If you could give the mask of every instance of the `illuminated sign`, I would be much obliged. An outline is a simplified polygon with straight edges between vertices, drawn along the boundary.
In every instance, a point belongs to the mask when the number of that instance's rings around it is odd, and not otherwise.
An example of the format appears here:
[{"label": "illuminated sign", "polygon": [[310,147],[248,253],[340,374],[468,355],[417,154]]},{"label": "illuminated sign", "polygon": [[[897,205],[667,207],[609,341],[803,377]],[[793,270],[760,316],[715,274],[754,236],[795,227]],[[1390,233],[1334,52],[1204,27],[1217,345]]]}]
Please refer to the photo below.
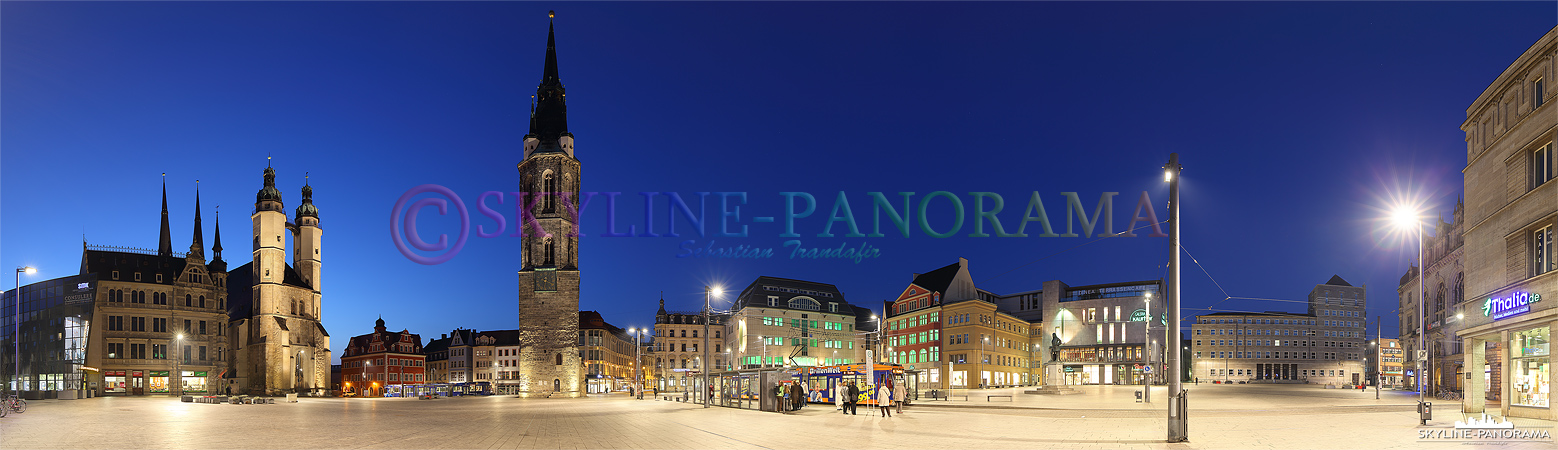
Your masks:
[{"label": "illuminated sign", "polygon": [[1130,317],[1130,322],[1146,322],[1148,319],[1147,312],[1143,309],[1140,309],[1133,311]]},{"label": "illuminated sign", "polygon": [[1486,299],[1482,308],[1485,316],[1491,317],[1495,320],[1501,319],[1525,313],[1530,311],[1530,304],[1539,302],[1541,298],[1539,294],[1523,292],[1516,292],[1504,297],[1495,298],[1491,297]]}]

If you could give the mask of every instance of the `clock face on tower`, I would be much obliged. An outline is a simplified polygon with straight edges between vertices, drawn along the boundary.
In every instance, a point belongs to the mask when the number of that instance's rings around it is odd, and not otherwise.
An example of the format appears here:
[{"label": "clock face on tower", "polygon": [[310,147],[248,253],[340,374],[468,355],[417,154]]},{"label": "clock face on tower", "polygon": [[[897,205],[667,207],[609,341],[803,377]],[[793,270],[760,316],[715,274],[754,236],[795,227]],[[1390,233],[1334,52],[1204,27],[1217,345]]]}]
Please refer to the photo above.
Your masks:
[{"label": "clock face on tower", "polygon": [[539,269],[535,271],[534,286],[534,291],[541,292],[547,292],[556,291],[557,286],[556,279],[556,272],[552,269]]}]

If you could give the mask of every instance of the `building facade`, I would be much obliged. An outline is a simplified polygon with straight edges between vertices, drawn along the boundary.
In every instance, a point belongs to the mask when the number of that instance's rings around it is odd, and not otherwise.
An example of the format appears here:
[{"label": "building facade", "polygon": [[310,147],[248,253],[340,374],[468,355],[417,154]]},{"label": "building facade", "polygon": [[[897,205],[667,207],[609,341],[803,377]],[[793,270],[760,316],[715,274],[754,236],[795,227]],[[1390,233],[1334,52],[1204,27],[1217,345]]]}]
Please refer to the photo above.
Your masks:
[{"label": "building facade", "polygon": [[[1472,374],[1464,383],[1463,411],[1552,420],[1557,418],[1550,403],[1550,385],[1556,366],[1549,344],[1553,327],[1558,325],[1558,308],[1552,300],[1558,296],[1558,254],[1554,248],[1554,228],[1558,226],[1558,191],[1554,138],[1558,125],[1558,110],[1552,81],[1558,73],[1558,27],[1553,28],[1522,53],[1469,105],[1462,127],[1466,137],[1467,163],[1465,170],[1465,301],[1453,306],[1453,312],[1463,319],[1455,335],[1463,340],[1462,364]],[[1489,351],[1495,344],[1508,351]]]},{"label": "building facade", "polygon": [[1308,311],[1304,313],[1267,312],[1263,313],[1224,312],[1197,316],[1192,323],[1191,344],[1193,377],[1205,381],[1242,382],[1299,382],[1341,385],[1359,385],[1364,383],[1366,343],[1366,287],[1352,286],[1338,276],[1334,276],[1326,283],[1315,286],[1308,297]]},{"label": "building facade", "polygon": [[635,359],[639,356],[635,352],[634,337],[625,330],[607,323],[598,311],[579,311],[579,344],[586,369],[587,393],[596,394],[627,390],[634,382]]},{"label": "building facade", "polygon": [[1404,388],[1404,383],[1408,380],[1404,379],[1403,360],[1404,350],[1399,339],[1383,338],[1371,342],[1373,350],[1369,362],[1370,380],[1376,382],[1382,387]]},{"label": "building facade", "polygon": [[704,353],[700,349],[704,342],[702,335],[707,329],[709,345],[717,347],[710,352],[714,370],[725,370],[730,357],[724,341],[727,321],[731,318],[726,314],[710,314],[708,327],[704,327],[704,315],[698,312],[679,312],[667,311],[661,298],[651,343],[655,384],[645,384],[662,392],[681,392],[697,386],[703,366]]},{"label": "building facade", "polygon": [[425,368],[426,358],[419,335],[404,330],[400,332],[387,332],[384,319],[376,320],[373,333],[357,336],[350,339],[341,357],[340,380],[341,390],[357,396],[369,397],[404,396],[411,394],[404,386],[426,383]]},{"label": "building facade", "polygon": [[[833,365],[863,362],[865,357],[860,334],[856,331],[857,312],[834,285],[808,281],[761,276],[744,288],[734,301],[733,310],[725,330],[716,330],[713,342],[715,355],[722,353],[721,345],[730,352],[716,358],[716,364],[733,359],[743,367],[779,366],[784,367]],[[721,336],[723,331],[728,331],[728,339]]]},{"label": "building facade", "polygon": [[229,368],[232,356],[228,334],[228,271],[223,260],[218,220],[210,264],[205,260],[199,194],[197,189],[192,239],[187,253],[174,253],[164,184],[159,246],[156,251],[104,246],[84,246],[81,273],[94,275],[98,281],[93,319],[96,324],[86,352],[87,364],[102,370],[89,376],[89,384],[101,386],[100,392],[107,395],[177,395],[227,392],[229,382],[221,378]]},{"label": "building facade", "polygon": [[532,219],[522,222],[521,252],[522,266],[518,274],[518,319],[521,348],[517,373],[520,396],[578,397],[584,394],[584,372],[577,345],[580,274],[578,263],[578,209],[573,202],[580,194],[580,162],[574,156],[573,135],[567,131],[565,89],[559,78],[554,34],[550,24],[542,79],[537,91],[528,134],[524,137],[524,159],[518,165],[521,189]]},{"label": "building facade", "polygon": [[1135,384],[1160,381],[1165,332],[1161,281],[1140,281],[1072,287],[1058,280],[1042,282],[1041,288],[1002,295],[978,288],[972,280],[966,258],[924,274],[916,274],[896,299],[885,304],[887,315],[883,330],[889,360],[917,371],[922,386],[962,388],[1038,385],[1049,379],[1056,384]]},{"label": "building facade", "polygon": [[[236,386],[235,393],[274,395],[293,392],[323,394],[328,387],[331,361],[329,335],[321,323],[321,228],[318,210],[313,204],[311,186],[305,184],[302,189],[302,203],[296,208],[294,221],[288,222],[281,194],[275,185],[276,171],[268,166],[264,172],[264,185],[258,193],[251,219],[253,226],[253,261],[230,271],[227,284],[229,327],[232,331],[233,359],[227,376]],[[294,239],[291,265],[287,261],[287,247],[284,237],[289,231]]]},{"label": "building facade", "polygon": [[[101,341],[103,332],[93,329],[95,302],[98,284],[95,274],[87,273],[29,284],[6,292],[0,299],[4,304],[0,309],[4,322],[0,329],[4,334],[0,341],[5,346],[0,361],[4,363],[0,370],[7,382],[7,391],[31,398],[74,398],[85,395],[84,390],[97,390],[103,378],[87,369],[91,360],[88,349],[102,344],[89,344],[94,339]],[[20,324],[21,346],[17,348],[14,339],[18,318],[16,314],[18,294],[20,298],[21,317]],[[17,359],[18,351],[20,356],[19,373]]]}]

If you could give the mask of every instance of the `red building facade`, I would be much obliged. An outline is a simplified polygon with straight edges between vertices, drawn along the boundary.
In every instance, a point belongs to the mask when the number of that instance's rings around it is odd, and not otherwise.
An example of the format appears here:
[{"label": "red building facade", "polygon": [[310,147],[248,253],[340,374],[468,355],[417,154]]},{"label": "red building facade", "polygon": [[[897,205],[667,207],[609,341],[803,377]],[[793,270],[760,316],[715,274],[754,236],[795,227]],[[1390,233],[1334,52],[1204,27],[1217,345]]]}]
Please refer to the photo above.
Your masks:
[{"label": "red building facade", "polygon": [[425,357],[419,335],[404,330],[400,332],[387,332],[382,318],[377,320],[374,333],[353,337],[349,342],[341,359],[341,389],[344,394],[367,397],[406,396],[405,386],[428,383],[425,376]]}]

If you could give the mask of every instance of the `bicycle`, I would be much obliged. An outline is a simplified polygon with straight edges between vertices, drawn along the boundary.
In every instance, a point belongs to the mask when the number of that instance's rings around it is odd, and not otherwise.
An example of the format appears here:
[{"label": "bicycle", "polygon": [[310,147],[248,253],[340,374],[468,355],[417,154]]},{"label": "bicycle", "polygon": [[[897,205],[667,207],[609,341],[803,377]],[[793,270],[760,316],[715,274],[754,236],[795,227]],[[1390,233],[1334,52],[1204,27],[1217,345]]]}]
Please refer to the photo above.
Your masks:
[{"label": "bicycle", "polygon": [[20,398],[14,394],[10,394],[0,404],[0,409],[7,409],[12,410],[18,413],[24,413],[27,407],[27,404],[25,400]]},{"label": "bicycle", "polygon": [[1450,390],[1442,390],[1436,394],[1436,398],[1443,400],[1457,401],[1462,400],[1461,392]]}]

